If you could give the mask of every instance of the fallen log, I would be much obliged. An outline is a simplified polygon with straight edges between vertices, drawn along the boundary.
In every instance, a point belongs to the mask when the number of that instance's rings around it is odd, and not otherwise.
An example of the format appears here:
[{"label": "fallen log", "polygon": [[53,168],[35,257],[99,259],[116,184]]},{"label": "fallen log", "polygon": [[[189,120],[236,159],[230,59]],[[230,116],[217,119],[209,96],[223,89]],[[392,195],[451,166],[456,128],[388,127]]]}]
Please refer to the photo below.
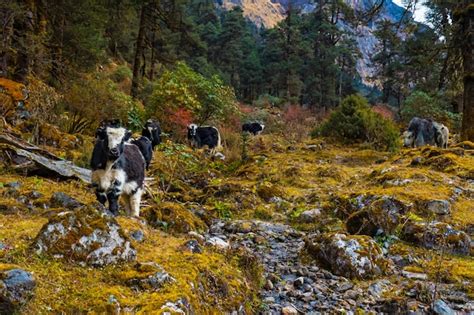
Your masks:
[{"label": "fallen log", "polygon": [[[17,165],[17,168],[25,169],[27,171],[35,168],[35,173],[47,174],[47,176],[65,178],[77,178],[87,183],[91,183],[91,171],[87,169],[82,168],[47,151],[9,134],[3,133],[0,136],[0,150],[8,153],[7,155],[13,163]],[[13,154],[21,159],[11,157]]]}]

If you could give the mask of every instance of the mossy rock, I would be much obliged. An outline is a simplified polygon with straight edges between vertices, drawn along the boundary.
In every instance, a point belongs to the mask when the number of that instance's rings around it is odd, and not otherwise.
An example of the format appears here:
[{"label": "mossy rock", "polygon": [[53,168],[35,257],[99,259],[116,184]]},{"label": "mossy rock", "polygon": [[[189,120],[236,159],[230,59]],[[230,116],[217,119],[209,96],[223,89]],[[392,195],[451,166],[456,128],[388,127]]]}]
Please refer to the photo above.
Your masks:
[{"label": "mossy rock", "polygon": [[391,273],[393,268],[392,262],[384,257],[380,246],[371,238],[367,236],[360,236],[348,235],[341,233],[327,233],[319,235],[307,237],[305,241],[305,247],[308,253],[319,262],[320,265],[331,270],[335,274],[350,278],[359,279],[370,279]]},{"label": "mossy rock", "polygon": [[108,216],[90,207],[83,209],[74,211],[62,212],[52,217],[43,227],[38,234],[32,245],[33,250],[38,254],[44,254],[67,259],[74,262],[83,263],[93,266],[99,267],[107,265],[132,261],[136,260],[136,252],[116,221],[113,217]]},{"label": "mossy rock", "polygon": [[276,197],[282,197],[283,194],[281,190],[276,185],[266,182],[258,186],[257,190],[257,194],[264,200],[268,202],[271,198]]},{"label": "mossy rock", "polygon": [[381,232],[388,234],[394,232],[401,222],[403,215],[408,211],[409,206],[398,200],[392,197],[384,196],[370,196],[365,200],[356,197],[356,200],[360,200],[364,206],[362,209],[351,214],[346,221],[346,225],[347,231],[351,234],[358,234],[374,236]]},{"label": "mossy rock", "polygon": [[207,230],[207,226],[202,219],[198,217],[191,211],[182,206],[181,204],[169,202],[164,202],[149,208],[143,209],[142,215],[148,222],[152,226],[156,228],[161,228],[179,233],[186,233],[192,231],[197,231],[199,232]]},{"label": "mossy rock", "polygon": [[435,222],[427,223],[410,220],[405,223],[402,232],[402,239],[430,249],[442,249],[454,254],[461,254],[468,255],[470,252],[470,247],[471,239],[465,232],[454,229],[453,227],[446,223],[440,222]]}]

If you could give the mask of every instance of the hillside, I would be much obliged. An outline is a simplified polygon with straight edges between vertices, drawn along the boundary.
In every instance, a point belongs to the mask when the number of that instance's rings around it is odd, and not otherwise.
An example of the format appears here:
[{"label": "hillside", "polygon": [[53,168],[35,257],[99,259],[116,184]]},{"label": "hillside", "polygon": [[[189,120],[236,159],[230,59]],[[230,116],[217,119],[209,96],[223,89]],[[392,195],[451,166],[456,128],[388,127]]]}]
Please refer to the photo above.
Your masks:
[{"label": "hillside", "polygon": [[[325,139],[290,141],[277,134],[266,134],[248,140],[248,160],[240,163],[210,160],[202,151],[194,151],[187,146],[167,141],[157,149],[148,174],[148,186],[140,219],[120,215],[117,219],[103,216],[91,188],[84,182],[24,175],[3,162],[0,177],[0,270],[25,269],[34,277],[35,285],[31,296],[21,292],[22,312],[28,314],[55,312],[119,312],[136,313],[165,312],[193,314],[238,312],[250,314],[264,312],[288,314],[337,311],[402,313],[408,310],[424,313],[429,310],[452,309],[462,312],[474,311],[474,261],[472,255],[474,192],[474,144],[459,143],[444,151],[431,147],[404,150],[397,154],[374,151],[359,145],[341,146]],[[130,261],[98,267],[83,259],[75,244],[70,251],[68,244],[91,233],[105,233],[105,226],[119,225],[118,232],[133,252],[121,257]],[[57,224],[71,230],[66,238],[55,239],[55,246],[42,252]],[[82,218],[78,231],[73,213]]]}]

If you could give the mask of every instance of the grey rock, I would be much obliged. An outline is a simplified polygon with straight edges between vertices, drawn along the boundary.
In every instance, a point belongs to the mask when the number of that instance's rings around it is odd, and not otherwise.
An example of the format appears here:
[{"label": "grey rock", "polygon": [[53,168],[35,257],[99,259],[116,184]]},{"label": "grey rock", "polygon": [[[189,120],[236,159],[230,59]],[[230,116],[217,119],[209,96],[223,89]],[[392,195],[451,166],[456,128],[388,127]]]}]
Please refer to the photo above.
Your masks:
[{"label": "grey rock", "polygon": [[304,223],[314,223],[317,219],[317,218],[321,216],[321,210],[317,208],[309,210],[307,210],[301,213],[299,217],[299,220]]},{"label": "grey rock", "polygon": [[435,301],[433,307],[433,311],[435,314],[442,315],[456,315],[456,313],[447,303],[440,299],[439,299]]},{"label": "grey rock", "polygon": [[44,195],[40,193],[41,192],[35,191],[31,191],[28,195],[29,198],[35,200],[40,198]]},{"label": "grey rock", "polygon": [[136,260],[136,252],[114,218],[105,215],[92,208],[86,208],[81,210],[62,212],[53,217],[46,223],[38,234],[32,246],[38,254],[46,254],[55,257],[65,257],[78,263],[91,265],[96,267]]},{"label": "grey rock", "polygon": [[15,310],[27,303],[29,299],[33,296],[36,285],[36,282],[32,274],[22,269],[10,269],[12,270],[7,270],[0,273],[0,313],[2,314],[15,313]]},{"label": "grey rock", "polygon": [[15,189],[15,190],[20,188],[23,185],[19,182],[15,181],[14,182],[10,182],[5,184],[5,187],[11,188]]},{"label": "grey rock", "polygon": [[51,207],[56,208],[65,208],[71,210],[84,207],[84,205],[72,197],[62,192],[55,192],[50,199]]},{"label": "grey rock", "polygon": [[306,248],[311,255],[324,265],[329,266],[335,274],[351,278],[366,279],[373,278],[385,274],[391,273],[392,269],[392,262],[384,257],[380,246],[371,238],[367,236],[355,236],[338,233],[327,233],[325,234],[312,236],[307,238],[306,243]]},{"label": "grey rock", "polygon": [[187,241],[183,244],[183,248],[188,251],[192,253],[202,253],[202,249],[198,241],[193,239]]},{"label": "grey rock", "polygon": [[138,242],[143,242],[145,238],[145,236],[142,230],[134,230],[136,231],[132,231],[132,233],[130,235],[131,238]]},{"label": "grey rock", "polygon": [[403,276],[409,279],[420,280],[427,280],[428,278],[427,274],[421,273],[417,273],[405,271],[402,271],[402,276]]},{"label": "grey rock", "polygon": [[445,200],[431,200],[426,203],[426,209],[431,212],[438,215],[445,215],[450,214],[451,210],[451,206],[449,202]]},{"label": "grey rock", "polygon": [[351,282],[347,282],[349,281],[345,282],[337,286],[336,290],[339,292],[344,292],[348,290],[353,288],[354,286],[355,285]]}]

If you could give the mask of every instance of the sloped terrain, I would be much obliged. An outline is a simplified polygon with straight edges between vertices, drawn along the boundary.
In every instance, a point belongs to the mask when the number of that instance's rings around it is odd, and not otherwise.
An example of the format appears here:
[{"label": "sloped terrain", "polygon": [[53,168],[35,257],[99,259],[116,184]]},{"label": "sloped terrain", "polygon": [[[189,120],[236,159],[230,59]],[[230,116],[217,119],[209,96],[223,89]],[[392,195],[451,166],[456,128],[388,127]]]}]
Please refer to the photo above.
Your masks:
[{"label": "sloped terrain", "polygon": [[85,235],[103,227],[102,208],[96,204],[92,189],[77,181],[58,181],[39,177],[24,177],[4,167],[0,176],[0,253],[1,271],[17,268],[31,272],[37,282],[32,296],[20,309],[26,313],[36,313],[84,311],[105,312],[120,309],[133,313],[171,310],[188,313],[253,313],[269,311],[275,313],[357,311],[393,312],[420,311],[445,307],[464,312],[474,311],[474,263],[471,245],[474,231],[474,152],[472,143],[463,143],[445,150],[429,147],[405,150],[397,154],[381,153],[358,146],[342,146],[318,139],[292,144],[272,134],[252,138],[248,144],[249,157],[246,161],[227,162],[210,160],[202,151],[194,151],[184,145],[167,142],[157,150],[148,175],[150,178],[140,220],[119,216],[115,221],[137,255],[129,261],[95,268],[73,257],[36,251],[37,235],[46,223],[54,224],[70,210],[84,218]]}]

